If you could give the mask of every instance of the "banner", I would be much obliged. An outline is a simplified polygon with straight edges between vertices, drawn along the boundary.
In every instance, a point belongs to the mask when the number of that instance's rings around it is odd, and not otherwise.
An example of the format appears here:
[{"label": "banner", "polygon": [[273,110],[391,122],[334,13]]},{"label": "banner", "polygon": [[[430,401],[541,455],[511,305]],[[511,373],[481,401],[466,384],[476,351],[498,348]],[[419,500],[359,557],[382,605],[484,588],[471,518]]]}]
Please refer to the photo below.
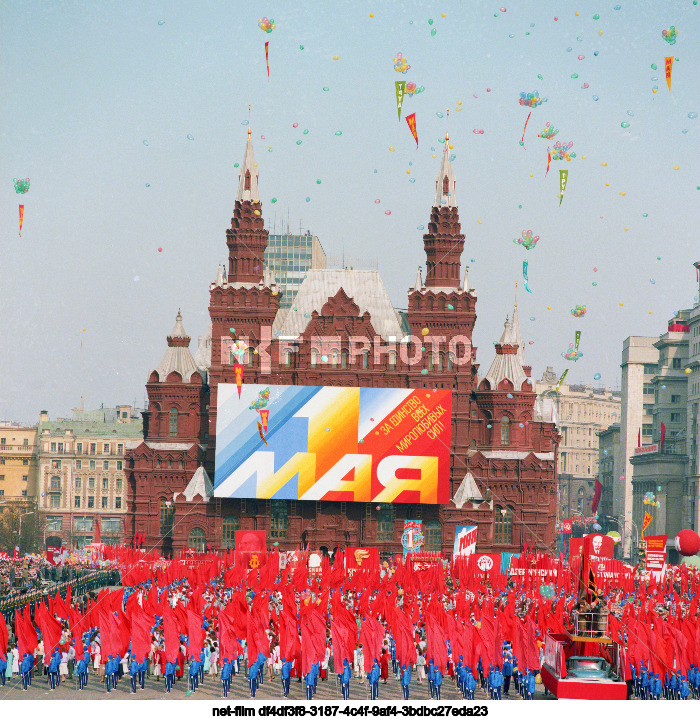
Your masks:
[{"label": "banner", "polygon": [[642,524],[641,533],[642,538],[644,538],[644,533],[646,529],[651,523],[653,521],[653,517],[647,512],[645,511],[643,520]]},{"label": "banner", "polygon": [[573,521],[570,519],[565,519],[563,522],[562,533],[565,534],[572,534],[573,530]]},{"label": "banner", "polygon": [[346,571],[353,572],[361,568],[379,568],[379,550],[376,548],[346,547],[345,552],[345,563]]},{"label": "banner", "polygon": [[498,575],[500,572],[500,563],[501,559],[500,552],[496,554],[476,554],[474,557],[476,566],[479,572],[490,576],[493,574]]},{"label": "banner", "polygon": [[414,553],[420,550],[424,542],[424,536],[422,532],[422,521],[419,520],[415,521],[405,520],[401,540],[403,551],[404,560],[407,553]]},{"label": "banner", "polygon": [[665,73],[668,89],[671,93],[671,79],[673,60],[674,60],[673,56],[665,57]]},{"label": "banner", "polygon": [[242,565],[247,568],[258,568],[267,557],[266,538],[266,532],[261,530],[237,530],[235,533],[235,540],[236,546],[235,551],[236,563]]},{"label": "banner", "polygon": [[[409,127],[414,139],[416,142],[416,146],[418,149],[418,140],[416,123],[415,116],[415,112],[410,115],[405,117],[405,119]],[[447,143],[444,150],[447,151]]]},{"label": "banner", "polygon": [[560,202],[560,206],[562,204],[565,189],[567,184],[568,178],[568,170],[560,169],[560,196],[559,194]]},{"label": "banner", "polygon": [[454,557],[462,556],[466,557],[472,554],[476,551],[476,546],[478,526],[456,526],[453,553]]},{"label": "banner", "polygon": [[[301,386],[264,386],[246,383],[240,390],[234,384],[218,384],[214,497],[389,503],[447,504],[449,500],[452,398],[451,390]],[[264,441],[258,429],[259,413],[255,404],[262,391],[268,393],[272,408]]]},{"label": "banner", "polygon": [[405,89],[406,81],[395,81],[396,102],[399,122],[400,122],[401,114],[402,103]]}]

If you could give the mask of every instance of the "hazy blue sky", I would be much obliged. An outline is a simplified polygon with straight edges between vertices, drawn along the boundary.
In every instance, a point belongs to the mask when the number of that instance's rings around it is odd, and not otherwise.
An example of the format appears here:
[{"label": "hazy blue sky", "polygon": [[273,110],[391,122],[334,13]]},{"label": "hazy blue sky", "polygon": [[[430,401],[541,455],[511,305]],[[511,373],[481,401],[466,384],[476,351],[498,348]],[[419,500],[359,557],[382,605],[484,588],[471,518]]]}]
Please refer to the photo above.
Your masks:
[{"label": "hazy blue sky", "polygon": [[[418,265],[425,265],[421,229],[429,217],[445,128],[444,111],[449,106],[458,200],[471,283],[478,290],[475,342],[483,374],[489,365],[526,258],[533,295],[519,294],[526,356],[538,378],[547,365],[570,369],[569,380],[616,386],[623,338],[662,333],[674,310],[692,305],[697,289],[692,261],[698,260],[699,155],[700,109],[700,7],[691,2],[499,2],[447,0],[443,2],[304,2],[300,9],[283,2],[15,2],[0,3],[1,168],[0,219],[0,418],[35,422],[40,408],[61,416],[85,397],[86,408],[143,399],[148,372],[160,361],[179,306],[194,347],[208,322],[208,286],[228,252],[225,244],[245,143],[248,102],[253,106],[252,126],[266,227],[311,229],[331,257],[344,253],[377,263],[395,306],[403,308]],[[575,161],[554,163],[545,178],[548,141],[536,137],[548,121],[561,131],[555,139],[574,142]],[[411,80],[426,91],[405,99],[401,123],[396,118],[394,80]],[[518,104],[519,93],[536,91],[549,100],[532,112],[523,148],[519,144],[528,110]],[[580,361],[568,364],[562,357],[577,328],[582,331]],[[525,228],[541,238],[530,252],[513,243]],[[392,66],[397,51],[407,57],[412,69],[400,76]],[[419,138],[417,150],[403,116],[415,111]],[[559,205],[558,169],[570,170],[564,201]],[[670,94],[664,78],[664,55],[675,56]],[[12,178],[30,177],[28,194],[15,195]],[[665,43],[660,32],[673,24],[679,33],[675,46]],[[274,18],[277,28],[267,35],[256,24],[262,16]],[[588,305],[586,318],[574,319],[569,310],[578,303]],[[24,231],[18,238],[18,202],[25,203]],[[264,41],[270,42],[270,79],[265,70]]]}]

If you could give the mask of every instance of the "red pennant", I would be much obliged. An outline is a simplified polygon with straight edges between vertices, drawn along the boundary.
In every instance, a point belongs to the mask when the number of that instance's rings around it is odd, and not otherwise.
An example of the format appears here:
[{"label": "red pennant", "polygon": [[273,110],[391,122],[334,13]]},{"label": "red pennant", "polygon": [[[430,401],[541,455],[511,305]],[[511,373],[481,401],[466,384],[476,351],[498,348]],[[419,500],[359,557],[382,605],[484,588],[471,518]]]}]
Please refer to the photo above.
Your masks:
[{"label": "red pennant", "polygon": [[418,141],[417,130],[416,125],[415,112],[405,117],[407,123],[416,142],[416,146],[418,149]]}]

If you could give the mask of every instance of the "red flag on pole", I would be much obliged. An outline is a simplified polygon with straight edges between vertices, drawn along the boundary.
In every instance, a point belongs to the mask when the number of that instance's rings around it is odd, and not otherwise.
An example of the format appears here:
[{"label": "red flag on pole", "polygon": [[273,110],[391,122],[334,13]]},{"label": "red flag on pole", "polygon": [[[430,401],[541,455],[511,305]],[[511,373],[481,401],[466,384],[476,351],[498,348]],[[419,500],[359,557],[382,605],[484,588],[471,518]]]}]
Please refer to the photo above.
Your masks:
[{"label": "red flag on pole", "polygon": [[660,451],[664,450],[663,449],[664,444],[665,440],[665,431],[666,433],[665,424],[661,421],[660,428]]},{"label": "red flag on pole", "polygon": [[592,502],[591,511],[595,514],[597,510],[601,497],[603,488],[597,476],[595,479],[595,485],[594,496]]},{"label": "red flag on pole", "polygon": [[415,112],[405,117],[407,123],[416,142],[416,146],[418,149],[418,140],[416,122],[415,116]]}]

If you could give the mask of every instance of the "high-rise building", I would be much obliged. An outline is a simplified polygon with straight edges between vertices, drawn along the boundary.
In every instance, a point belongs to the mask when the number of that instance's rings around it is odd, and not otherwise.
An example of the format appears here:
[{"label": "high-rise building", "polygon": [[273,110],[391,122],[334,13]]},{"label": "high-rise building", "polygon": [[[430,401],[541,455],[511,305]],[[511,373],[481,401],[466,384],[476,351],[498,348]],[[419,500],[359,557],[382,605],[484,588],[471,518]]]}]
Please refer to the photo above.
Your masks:
[{"label": "high-rise building", "polygon": [[[601,496],[598,508],[599,522],[604,532],[613,531],[619,532],[622,540],[623,532],[613,515],[613,490],[615,485],[614,479],[621,474],[615,464],[620,460],[619,448],[620,444],[620,423],[616,422],[598,432],[599,441],[598,478],[602,486]],[[626,550],[620,540],[620,558],[625,557]]]},{"label": "high-rise building", "polygon": [[[465,244],[455,194],[455,178],[446,141],[423,245],[426,280],[419,271],[408,295],[405,316],[394,309],[377,270],[307,269],[290,309],[281,308],[280,275],[259,262],[270,246],[258,192],[258,170],[249,129],[230,228],[225,231],[229,257],[227,274],[220,268],[210,288],[210,329],[193,358],[179,313],[163,359],[147,380],[149,407],[144,416],[144,440],[129,448],[129,536],[144,536],[144,545],[171,554],[184,548],[233,547],[236,531],[263,531],[282,551],[301,546],[329,552],[340,546],[373,547],[384,553],[400,553],[403,524],[407,519],[422,520],[427,550],[452,551],[457,525],[477,525],[479,550],[518,551],[524,543],[541,550],[554,549],[555,475],[559,437],[548,406],[537,401],[523,353],[516,305],[495,348],[495,360],[481,378],[472,339],[477,295],[460,263]],[[297,398],[316,387],[353,389],[384,389],[409,400],[417,393],[450,390],[451,410],[424,416],[422,408],[395,416],[412,421],[401,447],[389,446],[385,458],[396,464],[415,440],[450,428],[449,458],[439,476],[445,492],[439,503],[428,494],[429,488],[389,489],[387,485],[420,482],[420,466],[400,477],[385,464],[381,482],[368,460],[370,445],[381,442],[380,423],[388,409],[378,407],[367,419],[367,444],[332,405],[335,421],[306,423],[304,411],[269,412],[270,426],[265,439],[262,424],[241,449],[234,426],[217,427],[217,421],[227,422],[226,394],[247,384],[282,387]],[[222,457],[237,452],[256,454],[250,465],[231,461],[225,472],[238,474],[239,494],[221,493]],[[319,490],[315,464],[322,465],[324,484],[333,474],[356,490]],[[284,429],[296,428],[294,442],[308,451],[294,452]],[[360,466],[339,471],[349,457]],[[393,426],[387,415],[383,432]],[[254,466],[263,457],[266,469]]]},{"label": "high-rise building", "polygon": [[548,366],[541,380],[534,383],[538,398],[549,400],[554,406],[561,439],[559,447],[558,482],[558,513],[561,520],[576,515],[590,517],[595,487],[595,478],[598,474],[599,450],[599,433],[620,418],[620,393],[603,388],[563,383],[558,386],[558,375]]},{"label": "high-rise building", "polygon": [[281,296],[280,308],[290,308],[295,297],[308,271],[312,269],[326,269],[326,255],[317,236],[313,235],[307,230],[304,235],[284,234],[269,234],[267,246],[264,255],[264,264],[271,270]]},{"label": "high-rise building", "polygon": [[125,454],[128,444],[143,437],[142,413],[128,404],[112,408],[101,408],[94,411],[74,410],[72,418],[60,418],[51,422],[46,411],[41,412],[38,430],[38,484],[40,524],[46,544],[80,548],[91,542],[119,543],[125,540],[123,520],[127,505]]},{"label": "high-rise building", "polygon": [[653,435],[653,417],[654,387],[652,382],[658,371],[659,352],[655,345],[657,337],[631,336],[624,340],[622,353],[620,435],[619,455],[614,465],[621,473],[614,479],[613,496],[613,516],[617,518],[624,531],[623,547],[625,551],[640,539],[636,521],[633,515],[633,491],[632,480],[633,470],[630,458],[635,455],[635,448],[651,444]]}]

